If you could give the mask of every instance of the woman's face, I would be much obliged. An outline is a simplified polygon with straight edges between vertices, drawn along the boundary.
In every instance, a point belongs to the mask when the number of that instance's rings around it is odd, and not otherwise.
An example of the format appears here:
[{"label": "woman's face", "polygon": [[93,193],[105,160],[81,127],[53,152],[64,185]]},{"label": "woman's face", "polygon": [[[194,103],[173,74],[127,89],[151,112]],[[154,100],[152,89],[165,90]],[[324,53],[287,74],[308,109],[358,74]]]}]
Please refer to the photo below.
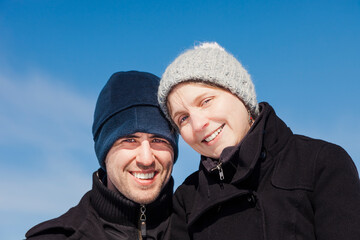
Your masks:
[{"label": "woman's face", "polygon": [[228,91],[202,83],[186,82],[178,85],[172,90],[168,97],[168,105],[171,117],[178,127],[182,138],[197,152],[205,156],[217,159],[225,147],[234,146],[240,142],[247,133],[250,128],[249,115],[245,106],[239,98]]}]

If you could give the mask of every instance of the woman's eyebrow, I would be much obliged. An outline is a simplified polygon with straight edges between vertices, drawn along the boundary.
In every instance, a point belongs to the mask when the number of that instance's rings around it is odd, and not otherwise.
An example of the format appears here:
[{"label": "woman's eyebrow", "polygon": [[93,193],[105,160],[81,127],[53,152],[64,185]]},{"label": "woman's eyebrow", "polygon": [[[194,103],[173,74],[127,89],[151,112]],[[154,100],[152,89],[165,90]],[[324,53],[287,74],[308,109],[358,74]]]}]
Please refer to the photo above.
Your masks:
[{"label": "woman's eyebrow", "polygon": [[[190,105],[197,105],[194,103],[197,103],[201,101],[208,93],[209,92],[206,92],[202,93],[194,98],[194,99],[191,100]],[[171,114],[171,118],[175,119],[175,117],[183,112],[184,111],[177,111],[173,114]]]},{"label": "woman's eyebrow", "polygon": [[173,114],[171,114],[171,118],[174,119],[178,116],[176,115],[180,115],[181,113],[181,111],[178,111]]}]

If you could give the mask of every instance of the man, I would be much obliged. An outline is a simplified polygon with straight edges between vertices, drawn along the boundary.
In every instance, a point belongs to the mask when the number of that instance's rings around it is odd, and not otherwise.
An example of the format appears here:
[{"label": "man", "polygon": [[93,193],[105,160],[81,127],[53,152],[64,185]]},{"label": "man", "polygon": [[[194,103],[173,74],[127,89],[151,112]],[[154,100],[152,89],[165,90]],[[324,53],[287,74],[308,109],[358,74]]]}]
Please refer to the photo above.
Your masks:
[{"label": "man", "polygon": [[97,239],[164,239],[167,233],[167,229],[171,212],[171,201],[173,189],[173,180],[171,176],[173,164],[177,158],[178,148],[178,136],[161,112],[157,102],[156,94],[159,82],[159,78],[149,73],[132,71],[130,72],[120,72],[113,74],[99,95],[96,106],[92,131],[95,144],[95,151],[101,168],[93,174],[93,185],[92,190],[85,194],[78,205],[72,208],[62,216],[40,224],[34,227],[26,233],[27,239]]}]

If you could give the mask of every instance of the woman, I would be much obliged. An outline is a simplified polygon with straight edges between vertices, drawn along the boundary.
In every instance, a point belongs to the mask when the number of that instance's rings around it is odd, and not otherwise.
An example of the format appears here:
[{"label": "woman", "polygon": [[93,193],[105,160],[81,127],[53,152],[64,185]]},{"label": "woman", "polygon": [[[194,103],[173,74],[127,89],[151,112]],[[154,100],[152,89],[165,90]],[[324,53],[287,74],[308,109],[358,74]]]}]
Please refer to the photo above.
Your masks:
[{"label": "woman", "polygon": [[320,140],[294,134],[278,116],[268,103],[257,103],[254,86],[248,73],[236,59],[216,43],[204,43],[199,46],[189,50],[177,57],[167,68],[161,80],[158,93],[158,99],[163,111],[178,130],[184,140],[201,155],[201,163],[198,171],[189,176],[177,190],[174,197],[174,212],[171,225],[172,239],[287,239],[307,240],[318,239],[360,239],[360,183],[357,170],[349,155],[339,146]]}]

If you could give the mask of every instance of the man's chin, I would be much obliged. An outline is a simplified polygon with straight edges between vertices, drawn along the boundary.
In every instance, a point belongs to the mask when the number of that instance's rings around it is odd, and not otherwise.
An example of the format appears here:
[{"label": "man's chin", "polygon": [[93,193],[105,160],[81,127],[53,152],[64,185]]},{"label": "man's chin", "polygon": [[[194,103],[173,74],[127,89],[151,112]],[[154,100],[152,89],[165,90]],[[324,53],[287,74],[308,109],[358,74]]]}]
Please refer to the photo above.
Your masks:
[{"label": "man's chin", "polygon": [[132,196],[131,200],[140,204],[147,204],[151,203],[156,200],[159,195],[160,191],[161,190],[155,189],[145,189],[147,190],[143,190],[137,191],[137,193],[133,196]]}]

